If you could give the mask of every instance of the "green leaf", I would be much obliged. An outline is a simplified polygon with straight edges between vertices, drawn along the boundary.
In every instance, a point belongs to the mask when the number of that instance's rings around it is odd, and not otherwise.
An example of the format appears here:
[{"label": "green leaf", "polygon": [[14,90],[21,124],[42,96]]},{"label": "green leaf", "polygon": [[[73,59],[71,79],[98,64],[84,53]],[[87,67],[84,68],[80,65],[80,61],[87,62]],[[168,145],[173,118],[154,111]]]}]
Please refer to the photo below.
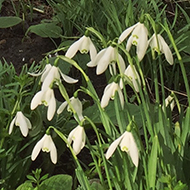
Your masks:
[{"label": "green leaf", "polygon": [[91,187],[92,190],[104,190],[103,186],[97,181],[93,181],[93,183],[91,179],[91,181],[92,183],[90,187]]},{"label": "green leaf", "polygon": [[26,33],[27,36],[28,32],[35,33],[35,34],[45,38],[47,37],[52,38],[58,38],[60,37],[62,33],[62,29],[54,23],[40,23],[42,24],[33,25],[29,27]]},{"label": "green leaf", "polygon": [[40,186],[39,190],[53,190],[64,189],[71,190],[72,188],[72,177],[68,175],[60,174],[58,175],[56,175],[49,178],[43,181]]},{"label": "green leaf", "polygon": [[156,176],[157,164],[157,157],[158,141],[158,136],[155,136],[153,140],[153,144],[150,156],[148,162],[148,176],[149,188],[155,189]]},{"label": "green leaf", "polygon": [[33,190],[34,189],[31,182],[27,181],[26,182],[20,185],[16,190]]},{"label": "green leaf", "polygon": [[0,17],[0,28],[6,28],[14,26],[20,23],[21,21],[22,23],[22,19],[18,17],[14,16],[9,16],[11,17]]},{"label": "green leaf", "polygon": [[5,0],[0,0],[0,11],[2,7],[2,4],[4,1]]}]

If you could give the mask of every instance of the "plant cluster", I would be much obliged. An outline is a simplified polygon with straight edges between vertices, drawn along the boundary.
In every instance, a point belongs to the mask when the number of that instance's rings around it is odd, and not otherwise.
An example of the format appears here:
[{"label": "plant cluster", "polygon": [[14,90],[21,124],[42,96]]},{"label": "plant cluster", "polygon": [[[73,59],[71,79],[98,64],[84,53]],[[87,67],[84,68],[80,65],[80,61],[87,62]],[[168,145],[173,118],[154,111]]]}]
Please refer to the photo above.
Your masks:
[{"label": "plant cluster", "polygon": [[[54,8],[56,14],[52,21],[29,27],[27,32],[33,32],[46,37],[61,37],[63,41],[58,48],[47,54],[40,64],[34,64],[28,69],[26,65],[22,68],[20,75],[16,74],[13,66],[1,62],[0,69],[1,94],[0,99],[0,118],[2,122],[0,130],[0,155],[1,159],[0,180],[1,190],[17,188],[18,189],[81,189],[85,190],[102,189],[118,190],[129,189],[135,190],[152,189],[179,190],[188,189],[190,185],[189,166],[190,159],[189,136],[190,112],[190,93],[188,76],[185,64],[189,61],[186,47],[180,48],[184,42],[184,36],[187,32],[190,21],[188,15],[180,5],[176,4],[176,15],[178,10],[185,17],[188,24],[176,35],[176,26],[184,26],[183,22],[174,17],[173,23],[169,22],[165,14],[166,6],[160,1],[111,1],[107,0],[95,2],[82,0],[72,5],[73,1],[64,2],[49,0],[49,4]],[[72,175],[66,172],[56,175],[50,172],[57,167],[61,167],[61,157],[69,153],[72,157],[72,161],[65,163],[65,167],[72,166],[75,170]],[[105,87],[100,97],[95,80],[105,75],[104,83]],[[29,175],[32,161],[39,168],[47,171],[51,177],[44,175],[40,178],[42,170],[38,168]],[[85,153],[91,156],[89,165],[82,163],[80,158]],[[72,41],[63,35],[74,34],[74,28],[81,35]],[[181,103],[181,96],[185,97],[186,104]],[[100,20],[96,20],[96,15],[100,14]],[[91,76],[95,69],[95,76],[93,80]],[[48,32],[44,32],[46,27],[50,27]],[[57,99],[57,94],[61,95],[61,98]],[[66,30],[62,36],[62,29]],[[95,10],[102,5],[103,8]],[[138,10],[140,14],[135,14]],[[179,35],[181,31],[184,35]],[[178,91],[183,89],[183,93]],[[94,140],[90,140],[93,135]],[[80,13],[85,10],[84,14]]]}]

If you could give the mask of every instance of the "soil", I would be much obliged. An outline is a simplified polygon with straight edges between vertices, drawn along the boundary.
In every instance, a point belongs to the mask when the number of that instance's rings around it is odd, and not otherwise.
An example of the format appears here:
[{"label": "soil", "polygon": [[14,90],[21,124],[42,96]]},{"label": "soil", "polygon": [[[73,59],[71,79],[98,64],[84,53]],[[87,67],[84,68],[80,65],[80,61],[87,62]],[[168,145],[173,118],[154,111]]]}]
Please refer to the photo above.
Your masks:
[{"label": "soil", "polygon": [[[54,49],[55,49],[55,44],[48,38],[43,38],[34,34],[29,34],[29,36],[25,36],[25,32],[26,32],[29,26],[37,24],[43,19],[49,19],[52,15],[52,11],[44,11],[44,13],[34,12],[32,16],[32,20],[31,21],[31,17],[28,12],[26,15],[25,21],[20,24],[13,27],[4,29],[0,29],[0,57],[1,61],[5,61],[8,63],[12,63],[15,67],[16,71],[19,73],[21,69],[24,64],[31,64],[35,61],[37,63],[42,60],[42,59],[46,53]],[[1,9],[1,16],[15,16],[15,12],[13,9],[12,5],[9,1],[5,1]],[[50,8],[46,5],[45,5],[43,1],[44,10],[49,10]],[[41,4],[41,2],[40,1],[36,1],[36,6]],[[15,0],[14,2],[16,6],[20,3],[19,2]]]}]

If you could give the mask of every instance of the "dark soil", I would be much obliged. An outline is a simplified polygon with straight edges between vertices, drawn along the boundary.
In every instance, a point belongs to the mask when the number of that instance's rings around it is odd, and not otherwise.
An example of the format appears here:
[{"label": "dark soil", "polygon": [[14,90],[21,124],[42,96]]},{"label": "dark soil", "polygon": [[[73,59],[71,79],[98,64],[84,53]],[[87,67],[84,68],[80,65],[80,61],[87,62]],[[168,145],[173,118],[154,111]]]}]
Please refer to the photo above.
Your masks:
[{"label": "dark soil", "polygon": [[[41,22],[41,20],[51,18],[52,14],[52,12],[48,11],[46,11],[50,9],[44,2],[42,3],[40,1],[36,1],[36,6],[43,4],[44,10],[45,10],[43,14],[39,12],[33,12],[32,18],[30,15],[30,12],[26,12],[25,19],[26,20],[22,23],[13,27],[5,29],[0,29],[0,59],[9,63],[12,63],[15,67],[16,71],[19,72],[24,64],[29,64],[29,65],[35,61],[37,63],[42,60],[42,59],[46,53],[54,49],[55,49],[55,45],[53,41],[48,38],[43,38],[34,34],[29,34],[29,36],[25,36],[25,32],[26,32],[29,26],[37,24]],[[15,14],[14,10],[10,1],[5,1],[3,4],[1,11],[1,16],[15,16]],[[15,1],[16,7],[19,2]]]}]

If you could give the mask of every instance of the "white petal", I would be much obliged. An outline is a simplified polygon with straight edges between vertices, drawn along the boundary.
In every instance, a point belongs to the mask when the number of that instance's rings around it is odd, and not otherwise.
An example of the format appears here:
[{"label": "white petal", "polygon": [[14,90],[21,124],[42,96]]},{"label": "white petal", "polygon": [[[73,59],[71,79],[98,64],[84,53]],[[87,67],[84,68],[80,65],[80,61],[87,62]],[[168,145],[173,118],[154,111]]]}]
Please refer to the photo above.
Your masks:
[{"label": "white petal", "polygon": [[89,46],[90,50],[90,56],[91,60],[95,60],[96,54],[97,56],[97,51],[94,45],[90,39],[90,48]]},{"label": "white petal", "polygon": [[80,121],[84,119],[83,115],[82,114],[82,105],[81,101],[77,98],[73,98],[71,101],[71,103],[73,106],[73,107],[77,114],[80,120]]},{"label": "white petal", "polygon": [[161,52],[164,53],[164,54],[166,58],[166,59],[170,65],[173,65],[173,56],[171,51],[169,47],[166,43],[162,36],[160,35],[158,35],[159,40],[162,46]]},{"label": "white petal", "polygon": [[118,89],[118,93],[121,105],[122,109],[124,108],[124,97],[122,92],[119,86]]},{"label": "white petal", "polygon": [[128,153],[130,156],[134,165],[137,167],[138,167],[139,157],[138,153],[138,149],[136,143],[132,134],[131,132],[129,137],[130,139],[129,153],[128,151]]},{"label": "white petal", "polygon": [[112,155],[121,141],[124,135],[123,133],[123,135],[119,137],[119,138],[112,142],[112,143],[109,147],[105,155],[106,159],[109,159]]},{"label": "white petal", "polygon": [[75,132],[76,134],[79,126],[78,126],[72,130],[69,134],[68,139],[67,137],[68,144],[71,144],[72,140],[73,142],[73,137],[75,134]]},{"label": "white petal", "polygon": [[47,64],[44,69],[43,72],[42,76],[41,77],[41,82],[43,82],[48,74],[52,67],[52,65],[51,64]]},{"label": "white petal", "polygon": [[55,165],[57,162],[57,150],[55,145],[53,141],[52,141],[50,149],[50,156],[51,160]]},{"label": "white petal", "polygon": [[119,53],[119,57],[117,58],[119,58],[119,62],[121,70],[121,71],[123,74],[126,68],[124,60],[120,54]]},{"label": "white petal", "polygon": [[133,36],[130,36],[127,42],[126,47],[126,51],[127,49],[128,53],[132,45],[133,40]]},{"label": "white petal", "polygon": [[148,45],[147,29],[146,29],[144,25],[143,24],[137,32],[136,35],[139,37],[137,45],[137,49],[136,50],[139,61],[141,61],[143,58],[146,52]]},{"label": "white petal", "polygon": [[66,101],[62,103],[59,107],[57,111],[57,115],[58,114],[62,113],[66,106],[68,105],[67,101]]},{"label": "white petal", "polygon": [[31,110],[34,110],[37,106],[41,104],[41,100],[44,93],[43,91],[38,91],[40,92],[36,93],[31,102],[30,106]]},{"label": "white petal", "polygon": [[28,129],[31,129],[32,127],[30,120],[26,117],[25,116],[25,120],[27,124]]},{"label": "white petal", "polygon": [[82,43],[83,43],[84,38],[83,37],[85,36],[82,37],[71,45],[67,51],[65,55],[65,56],[70,58],[74,57],[77,52],[78,51],[81,44]]},{"label": "white petal", "polygon": [[130,27],[123,31],[119,37],[118,42],[118,43],[122,43],[128,36],[132,31],[139,23],[136,23],[136,24]]},{"label": "white petal", "polygon": [[83,39],[81,40],[82,42],[79,47],[80,54],[81,52],[82,54],[85,53],[85,54],[89,52],[90,43],[91,41],[89,37],[84,36],[80,39]]},{"label": "white petal", "polygon": [[64,81],[70,84],[78,82],[78,79],[74,79],[64,74],[60,71],[60,73]]},{"label": "white petal", "polygon": [[107,106],[112,95],[112,83],[110,84],[108,84],[105,89],[101,100],[101,107],[103,108]]},{"label": "white petal", "polygon": [[97,66],[98,63],[104,54],[106,52],[107,48],[103,49],[95,56],[95,59],[90,61],[87,65],[87,66],[92,67]]},{"label": "white petal", "polygon": [[56,109],[56,100],[55,99],[53,90],[51,89],[52,90],[51,94],[51,98],[49,102],[47,114],[47,117],[49,121],[52,119],[55,113]]},{"label": "white petal", "polygon": [[32,161],[34,161],[38,155],[43,146],[44,141],[46,137],[46,133],[42,138],[42,139],[38,141],[33,150],[32,153],[31,157]]},{"label": "white petal", "polygon": [[25,117],[21,111],[17,112],[17,117],[15,123],[15,125],[20,127],[21,132],[24,137],[26,137],[28,133],[28,128],[27,123]]},{"label": "white petal", "polygon": [[83,138],[84,128],[80,126],[78,126],[77,133],[75,133],[73,139],[74,137],[73,144],[73,149],[76,155],[80,153],[81,150],[84,146]]},{"label": "white petal", "polygon": [[111,60],[114,53],[114,48],[110,46],[109,46],[104,53],[97,63],[96,74],[98,75],[103,73],[107,68],[109,64],[112,60]]},{"label": "white petal", "polygon": [[16,115],[11,122],[9,128],[9,134],[11,134],[14,126],[17,115]]},{"label": "white petal", "polygon": [[41,90],[44,90],[50,87],[50,86],[55,79],[59,79],[58,80],[60,79],[59,70],[58,72],[58,67],[52,66],[51,70],[48,72],[48,74],[44,80],[44,81],[41,88],[43,89]]}]

